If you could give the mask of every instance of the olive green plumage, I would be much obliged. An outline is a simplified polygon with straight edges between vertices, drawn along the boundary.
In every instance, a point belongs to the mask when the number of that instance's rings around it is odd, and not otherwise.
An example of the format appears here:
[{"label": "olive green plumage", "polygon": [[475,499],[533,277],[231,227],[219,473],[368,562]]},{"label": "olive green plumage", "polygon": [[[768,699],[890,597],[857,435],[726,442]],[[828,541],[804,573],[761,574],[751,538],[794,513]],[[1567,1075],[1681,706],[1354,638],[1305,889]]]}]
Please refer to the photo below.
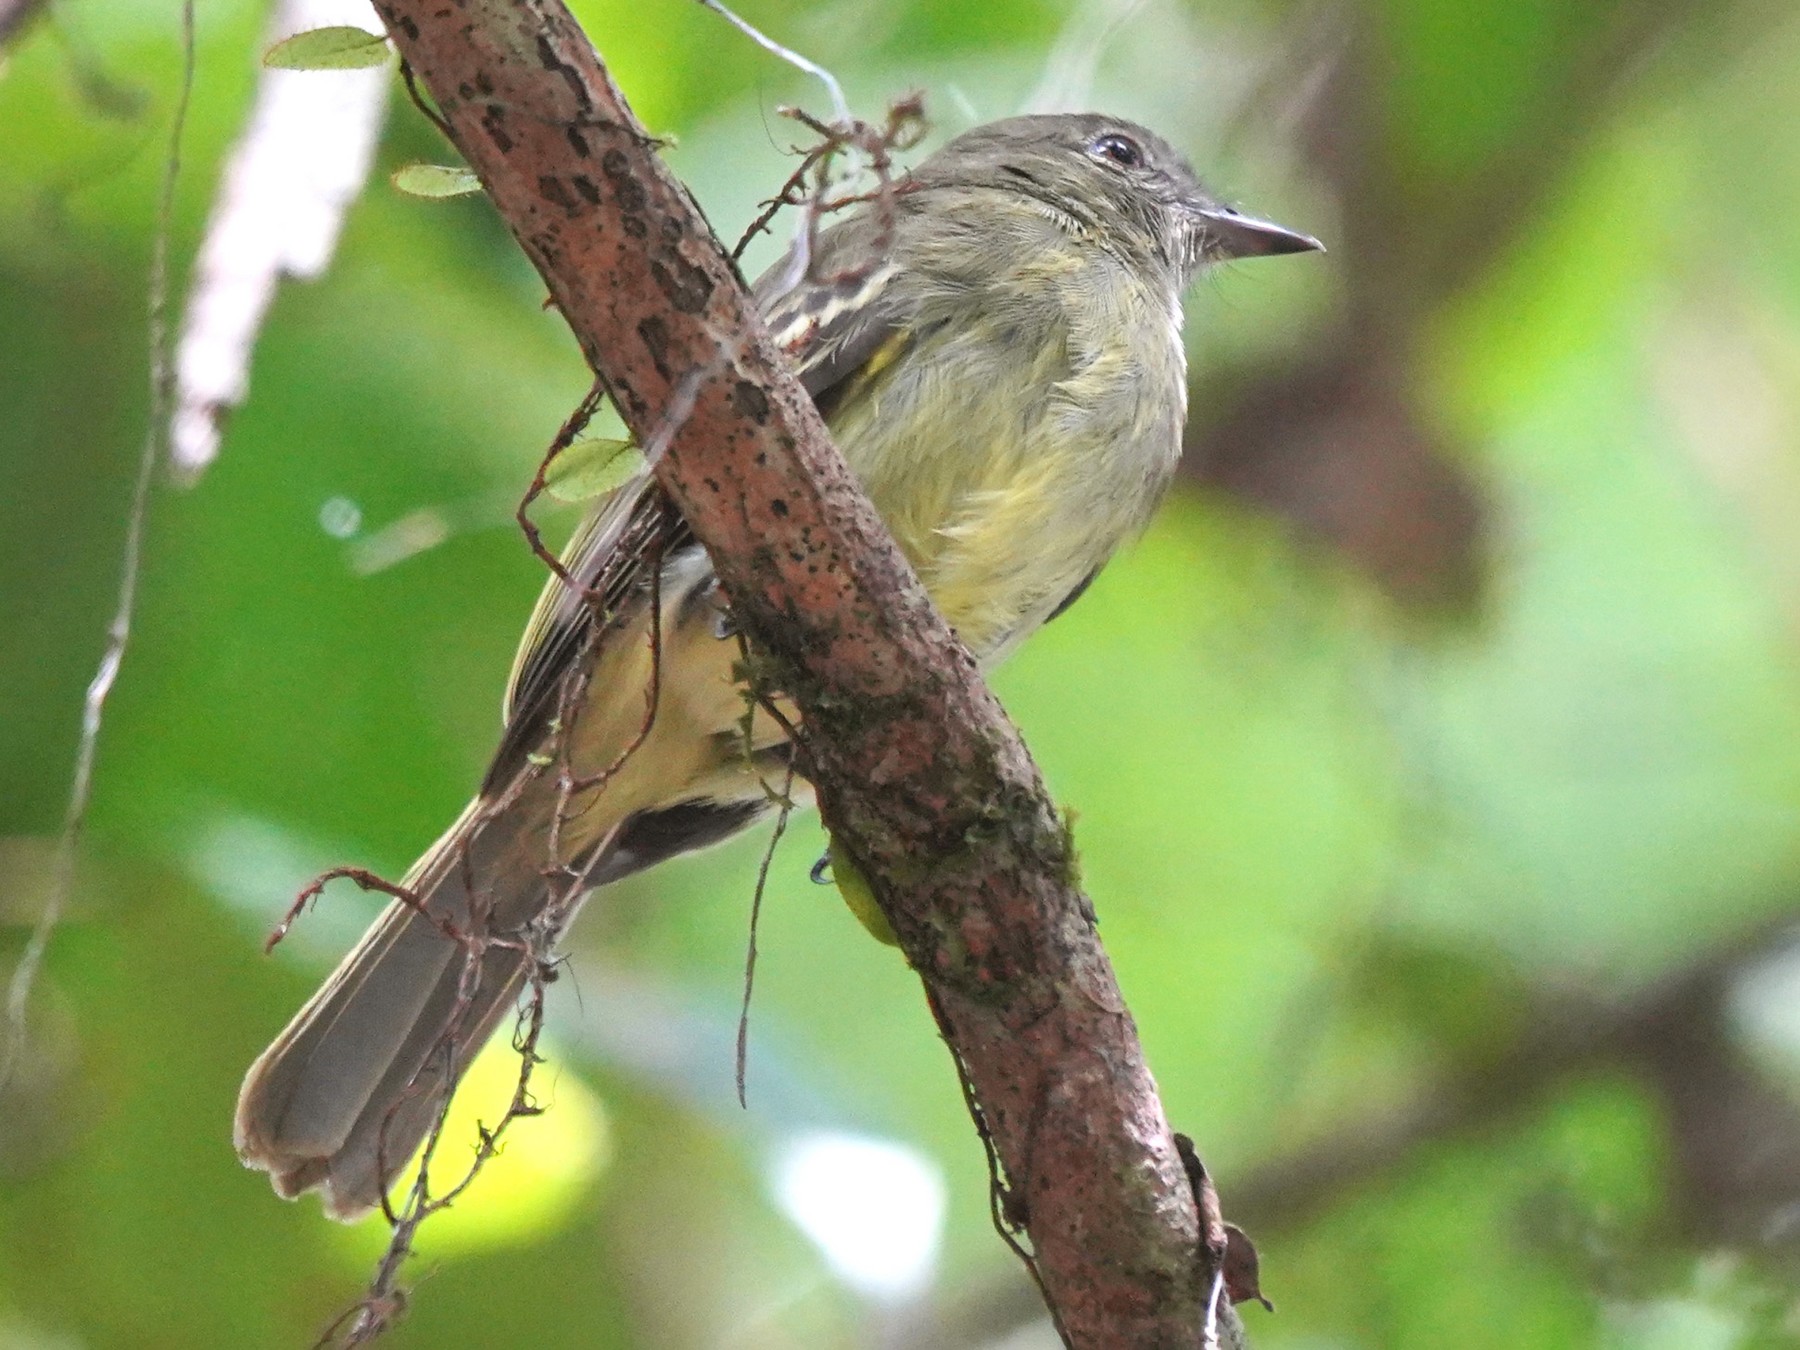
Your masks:
[{"label": "olive green plumage", "polygon": [[[1005,119],[965,133],[917,167],[887,204],[823,229],[809,258],[781,261],[754,288],[766,322],[825,416],[839,446],[943,614],[982,661],[993,664],[1069,603],[1156,507],[1179,456],[1186,392],[1180,296],[1197,269],[1210,260],[1315,248],[1314,241],[1221,207],[1167,142],[1134,124],[1096,114]],[[644,476],[612,494],[584,523],[566,556],[572,574],[606,593],[611,621],[597,633],[590,611],[553,581],[532,618],[509,691],[502,744],[479,797],[406,878],[436,917],[467,928],[472,898],[484,932],[514,936],[567,925],[575,906],[556,906],[548,867],[571,895],[729,836],[761,817],[788,770],[785,731],[765,712],[744,729],[745,698],[733,672],[740,653],[708,562]],[[248,1073],[238,1107],[235,1142],[246,1164],[268,1171],[284,1196],[319,1187],[334,1217],[364,1214],[424,1136],[448,1085],[506,1015],[526,977],[525,956],[503,945],[489,949],[477,974],[431,920],[394,905]],[[595,775],[635,745],[611,779],[563,804],[541,762],[563,736],[577,775]],[[655,720],[645,731],[652,596],[660,603],[661,657]],[[578,702],[565,697],[575,678],[586,682]],[[653,585],[645,558],[661,559]]]}]

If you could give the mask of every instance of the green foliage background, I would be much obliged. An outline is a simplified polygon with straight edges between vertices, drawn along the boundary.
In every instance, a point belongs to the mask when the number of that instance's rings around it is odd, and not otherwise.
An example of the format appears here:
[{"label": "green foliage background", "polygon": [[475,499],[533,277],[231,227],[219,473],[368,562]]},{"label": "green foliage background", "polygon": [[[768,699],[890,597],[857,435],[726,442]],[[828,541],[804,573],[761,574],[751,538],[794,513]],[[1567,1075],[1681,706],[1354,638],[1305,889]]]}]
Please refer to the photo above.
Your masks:
[{"label": "green foliage background", "polygon": [[[1317,534],[1216,488],[1184,486],[1146,540],[995,681],[1077,824],[1085,878],[1169,1107],[1258,1241],[1278,1316],[1247,1310],[1260,1347],[1726,1347],[1800,1344],[1792,1287],[1800,1180],[1800,987],[1777,933],[1800,884],[1800,438],[1800,20],[1783,4],[1160,1],[1112,11],[1045,3],[775,3],[746,16],[840,73],[861,111],[922,87],[941,134],[1019,109],[1035,91],[1142,117],[1184,145],[1229,196],[1329,240],[1330,257],[1235,267],[1198,285],[1188,308],[1200,427],[1231,388],[1346,351],[1379,327],[1408,406],[1486,503],[1486,585],[1460,607],[1402,602]],[[357,930],[368,904],[336,894],[273,959],[259,940],[312,871],[346,861],[397,874],[459,809],[490,754],[510,651],[541,578],[509,519],[530,467],[587,382],[571,341],[484,201],[416,202],[376,178],[323,282],[283,290],[220,463],[192,490],[157,489],[136,637],[110,710],[80,888],[40,989],[31,1069],[0,1106],[0,1348],[307,1344],[359,1291],[382,1237],[279,1202],[231,1154],[229,1113],[241,1072]],[[423,1243],[414,1306],[396,1346],[1047,1346],[1015,1264],[989,1229],[982,1158],[913,979],[805,874],[823,846],[809,821],[782,844],[765,909],[747,1112],[732,1101],[731,1050],[758,839],[663,869],[590,905],[556,1024],[556,1105]],[[87,682],[102,645],[146,395],[143,306],[158,174],[180,63],[172,4],[60,4],[7,54],[0,89],[0,969],[13,958],[41,899]],[[789,169],[777,103],[820,100],[812,86],[685,0],[588,0],[576,7],[626,92],[728,237]],[[903,1142],[942,1169],[951,1199],[934,1281],[905,1300],[857,1295],[773,1200],[776,1160],[820,1128]],[[253,95],[262,7],[221,0],[201,6],[198,84],[180,184],[175,255],[192,257],[220,163]],[[379,171],[446,153],[397,99]],[[371,540],[426,511],[444,542],[371,571]],[[1716,967],[1706,996],[1665,1025],[1657,993]],[[1357,118],[1351,152],[1308,109],[1342,96]]]}]

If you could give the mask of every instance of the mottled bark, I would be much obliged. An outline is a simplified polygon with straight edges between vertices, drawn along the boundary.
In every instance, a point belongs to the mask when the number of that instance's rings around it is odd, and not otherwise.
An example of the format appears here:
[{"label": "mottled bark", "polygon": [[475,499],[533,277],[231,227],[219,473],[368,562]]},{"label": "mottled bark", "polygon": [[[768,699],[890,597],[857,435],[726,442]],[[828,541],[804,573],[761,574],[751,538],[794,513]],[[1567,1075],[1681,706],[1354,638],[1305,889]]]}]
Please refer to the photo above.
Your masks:
[{"label": "mottled bark", "polygon": [[[1024,746],[851,478],[806,395],[771,348],[740,280],[687,193],[663,166],[581,30],[557,0],[376,0],[396,44],[439,108],[641,443],[667,442],[655,472],[710,552],[763,671],[803,712],[802,754],[827,823],[862,866],[930,995],[969,1080],[1012,1189],[1008,1212],[1025,1222],[1045,1289],[1071,1343],[1083,1347],[1190,1347],[1200,1343],[1206,1293],[1195,1206],[1130,1018],[1077,883],[1068,834]],[[672,401],[692,406],[676,425],[663,425]]]}]

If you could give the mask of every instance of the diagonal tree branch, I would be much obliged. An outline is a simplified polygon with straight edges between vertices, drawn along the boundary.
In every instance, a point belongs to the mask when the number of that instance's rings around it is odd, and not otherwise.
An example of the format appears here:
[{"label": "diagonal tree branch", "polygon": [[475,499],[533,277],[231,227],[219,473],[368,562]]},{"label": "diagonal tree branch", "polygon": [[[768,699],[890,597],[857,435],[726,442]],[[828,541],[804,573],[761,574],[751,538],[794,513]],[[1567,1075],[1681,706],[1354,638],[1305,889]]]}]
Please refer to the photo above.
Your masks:
[{"label": "diagonal tree branch", "polygon": [[849,474],[806,395],[772,349],[740,280],[686,190],[666,171],[581,30],[558,0],[376,0],[390,34],[533,262],[629,426],[647,444],[679,386],[706,371],[655,472],[709,550],[763,675],[802,709],[801,753],[828,825],[865,872],[926,989],[1007,1179],[998,1210],[1028,1234],[1042,1284],[1070,1343],[1082,1347],[1198,1346],[1212,1277],[1187,1182],[1132,1024],[1077,884],[1069,836],[1025,748]]},{"label": "diagonal tree branch", "polygon": [[28,24],[42,13],[46,7],[45,0],[0,0],[0,46],[3,46],[23,31]]}]

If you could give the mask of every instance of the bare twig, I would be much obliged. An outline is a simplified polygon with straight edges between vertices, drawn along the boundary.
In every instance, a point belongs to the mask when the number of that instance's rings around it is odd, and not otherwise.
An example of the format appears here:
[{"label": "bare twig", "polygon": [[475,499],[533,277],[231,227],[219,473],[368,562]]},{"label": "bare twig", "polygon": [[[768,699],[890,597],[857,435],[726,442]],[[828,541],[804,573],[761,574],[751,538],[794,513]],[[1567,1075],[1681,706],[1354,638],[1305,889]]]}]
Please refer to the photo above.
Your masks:
[{"label": "bare twig", "polygon": [[[892,180],[893,154],[916,146],[927,128],[921,96],[915,93],[893,101],[883,126],[858,119],[827,125],[798,108],[782,107],[779,112],[809,129],[820,139],[801,153],[801,162],[774,196],[761,204],[761,210],[745,229],[731,253],[734,264],[782,209],[792,207],[800,212],[790,256],[776,290],[787,290],[811,274],[818,229],[823,217],[858,204],[874,204],[881,228],[860,271],[847,270],[815,280],[828,284],[846,284],[879,267],[890,242],[896,199],[907,187]],[[840,184],[856,185],[865,163],[876,183],[869,191],[839,190]],[[851,168],[842,174],[835,168],[838,155],[850,156]]]},{"label": "bare twig", "polygon": [[541,532],[528,512],[546,490],[548,473],[554,462],[577,438],[593,419],[605,397],[603,385],[596,382],[552,440],[515,511],[515,519],[535,557],[572,592],[586,599],[586,588],[572,577],[560,559],[543,542]]},{"label": "bare twig", "polygon": [[403,60],[398,64],[403,84],[415,109],[437,128],[447,140],[453,140],[452,134],[448,125],[417,84],[416,78],[410,66]]},{"label": "bare twig", "polygon": [[264,944],[265,952],[272,951],[287,935],[309,905],[319,898],[332,881],[342,879],[354,881],[361,889],[386,894],[433,923],[450,940],[459,944],[467,943],[468,938],[464,931],[443,917],[431,914],[421,899],[410,889],[387,881],[367,869],[350,866],[330,868],[313,879],[299,892],[284,916],[266,938]]},{"label": "bare twig", "polygon": [[753,893],[749,920],[743,983],[743,993],[735,1045],[735,1085],[740,1108],[747,1108],[747,1061],[749,1020],[758,952],[757,941],[759,921],[769,875],[775,854],[789,822],[794,806],[791,795],[795,776],[790,758],[783,787],[777,795],[777,816],[761,860]]},{"label": "bare twig", "polygon": [[31,996],[55,930],[72,892],[76,860],[86,822],[105,707],[129,645],[135,612],[151,486],[161,450],[171,389],[167,308],[175,190],[181,167],[181,148],[195,79],[196,43],[194,0],[184,0],[181,11],[182,71],[164,164],[147,289],[149,404],[128,513],[115,606],[100,663],[86,691],[71,787],[48,895],[8,985],[4,1042],[0,1047],[0,1091],[5,1089],[24,1051]]}]

